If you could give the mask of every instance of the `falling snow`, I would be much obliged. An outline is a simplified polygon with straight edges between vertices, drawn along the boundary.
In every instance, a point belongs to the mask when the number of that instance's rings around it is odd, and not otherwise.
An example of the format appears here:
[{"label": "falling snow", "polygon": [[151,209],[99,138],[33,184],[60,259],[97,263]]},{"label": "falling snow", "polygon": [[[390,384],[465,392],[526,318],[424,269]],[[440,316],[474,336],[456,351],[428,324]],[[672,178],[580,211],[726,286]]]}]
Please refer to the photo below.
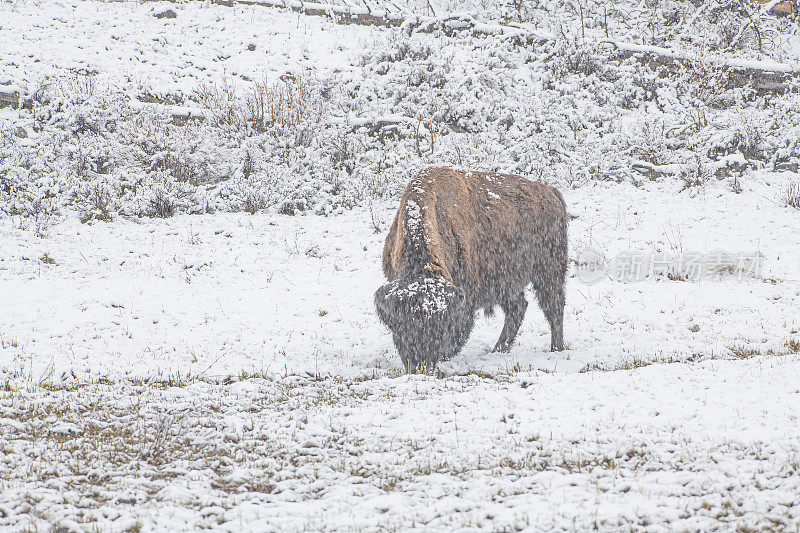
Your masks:
[{"label": "falling snow", "polygon": [[[800,321],[800,118],[797,94],[773,89],[800,61],[800,35],[795,20],[744,7],[667,1],[643,10],[636,2],[589,3],[410,0],[370,3],[368,13],[410,18],[401,26],[365,26],[273,6],[184,2],[0,0],[0,529],[12,531],[289,531],[796,530],[800,519]],[[439,164],[522,175],[559,187],[569,208],[569,255],[564,352],[549,352],[549,328],[541,313],[529,311],[509,353],[491,352],[504,317],[480,315],[464,350],[429,373],[405,375],[390,333],[377,319],[372,295],[383,283],[381,253],[403,189],[418,169]],[[223,112],[226,99],[241,105],[256,83],[304,90],[312,109],[257,132]],[[417,303],[430,316],[446,311],[449,286],[436,276],[395,287],[393,295]],[[639,276],[616,275],[631,257],[670,263]],[[408,229],[422,232],[424,207],[411,200],[405,212]],[[707,270],[694,276],[689,257],[705,258]],[[425,193],[424,176],[413,191]]]}]

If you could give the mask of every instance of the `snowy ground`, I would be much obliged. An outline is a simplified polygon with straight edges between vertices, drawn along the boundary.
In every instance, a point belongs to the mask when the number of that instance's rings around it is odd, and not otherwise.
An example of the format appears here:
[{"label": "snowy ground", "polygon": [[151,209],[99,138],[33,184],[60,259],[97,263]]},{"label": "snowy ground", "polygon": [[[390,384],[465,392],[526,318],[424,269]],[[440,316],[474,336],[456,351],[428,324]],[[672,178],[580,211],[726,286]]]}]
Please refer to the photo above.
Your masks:
[{"label": "snowy ground", "polygon": [[[10,378],[32,382],[61,381],[66,375],[87,379],[178,375],[208,378],[231,375],[300,373],[363,376],[400,369],[389,335],[381,328],[373,311],[372,295],[381,282],[380,253],[396,205],[388,202],[333,217],[225,214],[82,224],[72,217],[39,238],[30,230],[16,229],[11,219],[3,221],[4,244],[0,254],[0,299],[3,303],[1,371]],[[635,360],[729,357],[731,346],[777,351],[800,330],[796,309],[800,306],[798,251],[800,247],[800,221],[791,208],[776,206],[768,195],[781,190],[783,175],[765,175],[772,183],[752,183],[752,189],[733,196],[709,189],[697,195],[656,186],[646,189],[620,184],[597,184],[565,192],[571,216],[570,239],[574,260],[586,249],[600,250],[609,258],[628,250],[644,252],[759,252],[762,270],[756,275],[729,273],[714,279],[675,281],[664,278],[626,283],[606,277],[592,285],[570,278],[566,319],[568,352],[549,354],[549,329],[538,308],[531,306],[516,347],[508,355],[488,354],[498,335],[502,318],[483,319],[464,352],[444,367],[451,372],[494,372],[515,368],[573,372],[594,364],[608,369]]]},{"label": "snowy ground", "polygon": [[449,377],[402,376],[388,333],[378,326],[370,295],[380,283],[379,256],[393,206],[387,203],[333,217],[224,214],[82,225],[72,218],[52,229],[44,239],[4,221],[0,333],[6,390],[2,394],[2,524],[99,524],[102,529],[121,530],[139,523],[148,529],[211,527],[260,530],[512,528],[692,529],[744,527],[781,529],[798,521],[798,385],[797,324],[799,219],[769,198],[783,177],[774,174],[737,196],[607,184],[567,191],[574,256],[588,244],[611,255],[626,250],[762,251],[761,275],[694,281],[653,280],[625,283],[606,278],[591,285],[569,279],[566,326],[567,352],[551,354],[546,323],[535,305],[530,308],[516,346],[506,356],[488,353],[500,330],[500,319],[482,320],[464,352],[442,367]]},{"label": "snowy ground", "polygon": [[[275,76],[288,72],[300,74],[312,64],[317,69],[340,69],[350,65],[342,51],[356,49],[375,32],[374,28],[338,25],[321,17],[310,17],[262,8],[237,7],[233,9],[205,2],[177,5],[166,2],[28,2],[16,8],[0,6],[6,16],[0,35],[0,64],[4,64],[2,84],[8,83],[27,92],[34,92],[36,84],[67,72],[97,74],[96,83],[130,90],[133,97],[141,95],[184,97],[192,94],[201,82],[218,83],[224,73],[238,81],[258,79],[265,74]],[[172,8],[182,15],[173,19],[155,19],[154,15]],[[325,56],[324,64],[309,60],[309,51],[315,57]]]},{"label": "snowy ground", "polygon": [[795,530],[799,517],[796,496],[800,486],[797,407],[799,368],[797,356],[650,366],[633,371],[554,374],[527,373],[509,378],[456,377],[444,380],[422,376],[360,380],[301,377],[248,380],[227,385],[200,383],[160,387],[127,383],[50,390],[41,388],[3,393],[1,525],[45,529],[51,524],[106,531],[219,529],[231,531],[410,530],[654,530]]},{"label": "snowy ground", "polygon": [[[524,47],[461,35],[423,34],[404,40],[398,30],[356,26],[264,7],[187,2],[0,1],[0,91],[16,88],[28,97],[55,79],[63,94],[41,108],[53,114],[0,108],[0,245],[0,530],[171,531],[206,528],[232,531],[407,530],[798,530],[800,478],[800,211],[786,205],[787,192],[799,176],[775,168],[791,168],[800,130],[794,97],[738,95],[732,108],[705,107],[709,124],[691,127],[679,86],[642,85],[625,107],[614,98],[629,88],[634,64],[598,69],[595,57]],[[333,215],[280,215],[274,207],[249,216],[220,201],[216,213],[158,219],[124,215],[130,197],[120,194],[112,222],[83,222],[67,202],[42,219],[14,212],[4,172],[48,198],[72,199],[71,184],[98,177],[115,184],[149,168],[127,164],[114,127],[77,133],[70,105],[101,123],[120,101],[73,99],[90,77],[102,92],[121,92],[132,100],[183,100],[203,84],[231,77],[238,82],[308,72],[346,95],[330,111],[355,118],[439,103],[460,119],[428,158],[416,154],[411,138],[389,141],[358,133],[363,153],[352,156],[354,182],[378,167],[384,193],[354,195],[356,207]],[[403,375],[390,336],[374,315],[372,294],[382,282],[379,254],[398,201],[392,190],[423,164],[462,159],[492,168],[537,168],[563,191],[570,215],[571,276],[568,280],[564,353],[550,353],[547,323],[533,304],[509,354],[490,354],[503,319],[481,317],[463,353],[441,365],[441,376]],[[587,36],[629,38],[648,30],[647,44],[689,46],[709,12],[696,11],[679,24],[667,21],[672,2],[656,17],[633,4],[605,14],[605,4],[586,2],[585,13],[565,4],[541,2],[525,18],[546,33],[578,35],[585,16]],[[608,263],[631,253],[686,258],[720,252],[759,257],[759,268],[747,272],[730,265],[716,275],[694,280],[690,266],[673,264],[671,275],[626,282],[607,275],[588,284],[576,264],[599,253]],[[684,171],[697,151],[710,172],[729,159],[747,167],[691,186],[669,172],[649,180],[630,169],[632,158]],[[209,125],[180,131],[203,136],[200,153],[229,167],[242,167],[237,145]],[[431,4],[437,13],[480,8],[487,23],[508,13],[500,2],[408,1],[399,8]],[[94,157],[117,156],[113,171],[77,172],[72,144]],[[787,34],[759,58],[794,62],[796,36]],[[219,194],[226,182],[200,180],[200,186]],[[301,145],[300,169],[317,153]],[[731,57],[756,57],[752,47],[741,46]],[[153,17],[169,7],[178,13],[174,20]],[[772,32],[786,22],[759,21]],[[480,128],[459,133],[458,124]]]}]

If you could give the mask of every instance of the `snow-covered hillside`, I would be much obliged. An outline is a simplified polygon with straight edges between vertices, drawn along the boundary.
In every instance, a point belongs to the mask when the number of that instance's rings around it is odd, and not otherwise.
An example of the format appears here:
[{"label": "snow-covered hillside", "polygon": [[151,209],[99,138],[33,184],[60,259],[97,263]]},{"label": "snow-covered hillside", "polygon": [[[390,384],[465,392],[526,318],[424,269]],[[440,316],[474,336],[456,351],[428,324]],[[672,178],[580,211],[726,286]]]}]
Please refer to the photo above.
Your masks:
[{"label": "snow-covered hillside", "polygon": [[[0,117],[0,528],[43,531],[318,530],[794,530],[798,528],[800,374],[800,108],[793,75],[799,64],[796,23],[747,4],[447,1],[335,2],[337,8],[249,3],[0,0]],[[415,171],[430,163],[518,173],[559,187],[568,205],[570,254],[564,352],[549,353],[549,327],[537,306],[531,305],[511,353],[491,354],[503,317],[480,317],[466,348],[432,375],[404,375],[390,336],[374,316],[373,293],[382,282],[379,256],[402,189]],[[345,11],[391,21],[388,25],[346,24]],[[636,258],[645,259],[645,276],[616,275]]]}]

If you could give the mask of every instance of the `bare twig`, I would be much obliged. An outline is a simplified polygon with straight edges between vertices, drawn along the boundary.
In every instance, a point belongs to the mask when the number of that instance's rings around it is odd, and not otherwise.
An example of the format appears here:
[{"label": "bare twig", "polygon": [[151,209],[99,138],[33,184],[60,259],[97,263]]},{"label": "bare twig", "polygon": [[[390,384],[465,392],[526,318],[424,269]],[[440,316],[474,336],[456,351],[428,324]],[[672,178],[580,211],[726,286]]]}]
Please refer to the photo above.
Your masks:
[{"label": "bare twig", "polygon": [[750,24],[753,28],[757,38],[759,52],[762,52],[762,41],[760,32],[758,26],[754,21],[748,9],[743,5],[742,6],[741,10],[746,14],[750,21]]}]

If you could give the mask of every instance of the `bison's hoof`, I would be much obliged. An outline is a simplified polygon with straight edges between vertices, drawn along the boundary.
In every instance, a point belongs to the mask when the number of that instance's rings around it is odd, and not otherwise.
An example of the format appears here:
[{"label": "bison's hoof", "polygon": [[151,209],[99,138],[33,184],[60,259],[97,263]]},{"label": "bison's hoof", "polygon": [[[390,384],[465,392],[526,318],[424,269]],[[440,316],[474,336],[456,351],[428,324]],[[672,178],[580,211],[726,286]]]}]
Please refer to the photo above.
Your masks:
[{"label": "bison's hoof", "polygon": [[498,343],[492,350],[493,354],[495,352],[506,353],[510,351],[510,345],[503,343],[502,344]]}]

